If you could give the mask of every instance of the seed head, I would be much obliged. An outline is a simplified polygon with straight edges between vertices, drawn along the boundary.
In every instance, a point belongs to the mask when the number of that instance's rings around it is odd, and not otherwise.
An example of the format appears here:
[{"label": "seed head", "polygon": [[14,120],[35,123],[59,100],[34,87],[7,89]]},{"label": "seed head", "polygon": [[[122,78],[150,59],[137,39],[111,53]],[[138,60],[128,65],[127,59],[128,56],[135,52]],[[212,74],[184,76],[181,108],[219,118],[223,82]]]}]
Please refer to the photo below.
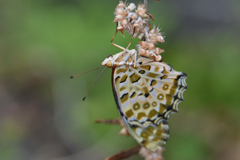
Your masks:
[{"label": "seed head", "polygon": [[128,23],[128,20],[126,19],[123,19],[120,23],[122,27],[123,25],[123,28],[127,27]]},{"label": "seed head", "polygon": [[119,7],[120,8],[124,8],[125,7],[125,3],[124,5],[123,1],[120,1],[118,5],[117,4],[117,9]]},{"label": "seed head", "polygon": [[148,24],[148,19],[150,19],[154,20],[153,15],[149,14],[146,13],[147,10],[144,4],[139,4],[136,10],[136,4],[132,3],[128,5],[122,1],[120,1],[116,8],[114,13],[115,17],[113,22],[118,24],[117,25],[117,30],[121,32],[123,34],[124,30],[134,38],[138,37],[136,38],[142,39],[137,46],[138,51],[139,53],[138,54],[142,56],[149,57],[155,61],[161,61],[162,59],[160,55],[164,50],[155,46],[158,43],[163,43],[165,42],[159,27],[155,27],[155,24],[151,30],[151,24]]},{"label": "seed head", "polygon": [[139,43],[141,47],[141,48],[146,49],[147,45],[146,41],[140,41]]},{"label": "seed head", "polygon": [[137,6],[133,3],[130,3],[128,7],[126,8],[130,11],[133,11],[136,7]]},{"label": "seed head", "polygon": [[115,16],[115,18],[113,22],[116,23],[114,22],[119,22],[124,19],[123,16],[124,15],[118,14]]},{"label": "seed head", "polygon": [[146,54],[146,50],[142,48],[140,50],[139,48],[139,53],[138,54],[142,56],[145,56]]},{"label": "seed head", "polygon": [[155,47],[155,54],[158,55],[161,53],[165,52],[164,51],[163,49],[157,47],[156,49]]},{"label": "seed head", "polygon": [[122,7],[120,8],[121,7],[117,7],[115,10],[116,15],[124,15],[125,12],[123,8]]},{"label": "seed head", "polygon": [[147,43],[148,49],[151,50],[155,48],[155,44],[153,43]]},{"label": "seed head", "polygon": [[144,4],[139,4],[137,10],[137,14],[141,16],[142,17],[146,17],[147,16],[146,13],[146,9]]}]

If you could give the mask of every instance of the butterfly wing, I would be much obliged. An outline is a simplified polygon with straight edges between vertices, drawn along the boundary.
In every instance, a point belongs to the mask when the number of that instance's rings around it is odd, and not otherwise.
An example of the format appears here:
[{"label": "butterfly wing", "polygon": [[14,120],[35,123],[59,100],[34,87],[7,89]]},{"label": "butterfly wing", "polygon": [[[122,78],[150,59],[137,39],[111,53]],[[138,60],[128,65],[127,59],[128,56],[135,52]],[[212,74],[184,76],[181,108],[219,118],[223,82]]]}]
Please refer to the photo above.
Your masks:
[{"label": "butterfly wing", "polygon": [[178,111],[178,105],[183,99],[183,92],[187,89],[187,85],[185,81],[186,77],[187,77],[185,73],[176,71],[169,65],[163,62],[152,62],[148,58],[138,57],[135,67],[123,65],[112,69],[112,81],[114,97],[121,117],[127,129],[137,142],[148,149],[154,151],[165,144],[169,136],[168,119],[170,114]]}]

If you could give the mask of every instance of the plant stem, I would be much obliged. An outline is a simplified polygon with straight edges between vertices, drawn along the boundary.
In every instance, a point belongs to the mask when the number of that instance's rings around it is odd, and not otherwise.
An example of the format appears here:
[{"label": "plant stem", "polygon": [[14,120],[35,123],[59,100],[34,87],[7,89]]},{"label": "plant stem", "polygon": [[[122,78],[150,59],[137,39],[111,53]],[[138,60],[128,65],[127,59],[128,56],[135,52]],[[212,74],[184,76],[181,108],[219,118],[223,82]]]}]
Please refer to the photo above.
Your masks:
[{"label": "plant stem", "polygon": [[144,0],[144,4],[147,10],[146,13],[150,13],[148,11],[148,0]]},{"label": "plant stem", "polygon": [[122,160],[132,156],[139,153],[139,150],[142,148],[140,147],[142,146],[138,145],[134,147],[124,151],[118,153],[112,156],[105,159],[106,160]]},{"label": "plant stem", "polygon": [[[148,7],[148,0],[144,0],[144,4],[146,9],[146,14],[150,13],[149,12]],[[147,25],[151,24],[150,23],[150,21],[148,17],[147,19]]]}]

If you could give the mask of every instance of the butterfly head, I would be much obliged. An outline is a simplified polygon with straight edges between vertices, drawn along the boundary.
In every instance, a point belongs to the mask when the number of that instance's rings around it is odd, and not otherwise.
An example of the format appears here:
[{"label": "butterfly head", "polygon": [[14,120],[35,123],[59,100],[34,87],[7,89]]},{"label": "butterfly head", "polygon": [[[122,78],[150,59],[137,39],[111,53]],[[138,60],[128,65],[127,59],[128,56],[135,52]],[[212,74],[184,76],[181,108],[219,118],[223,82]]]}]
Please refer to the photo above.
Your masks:
[{"label": "butterfly head", "polygon": [[114,60],[112,55],[111,55],[107,56],[107,57],[101,64],[109,68],[112,68],[113,66],[113,64]]}]

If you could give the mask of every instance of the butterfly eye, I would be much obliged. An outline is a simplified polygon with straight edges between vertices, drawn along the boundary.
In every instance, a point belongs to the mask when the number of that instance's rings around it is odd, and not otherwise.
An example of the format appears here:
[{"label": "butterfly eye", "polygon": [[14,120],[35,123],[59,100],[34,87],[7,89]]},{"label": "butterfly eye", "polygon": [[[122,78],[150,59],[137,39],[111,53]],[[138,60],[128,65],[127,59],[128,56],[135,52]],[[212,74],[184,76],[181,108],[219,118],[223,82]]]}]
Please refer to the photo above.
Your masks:
[{"label": "butterfly eye", "polygon": [[110,61],[108,61],[106,65],[109,69],[110,68],[112,67],[112,62]]},{"label": "butterfly eye", "polygon": [[107,58],[112,57],[112,55],[108,55]]}]

